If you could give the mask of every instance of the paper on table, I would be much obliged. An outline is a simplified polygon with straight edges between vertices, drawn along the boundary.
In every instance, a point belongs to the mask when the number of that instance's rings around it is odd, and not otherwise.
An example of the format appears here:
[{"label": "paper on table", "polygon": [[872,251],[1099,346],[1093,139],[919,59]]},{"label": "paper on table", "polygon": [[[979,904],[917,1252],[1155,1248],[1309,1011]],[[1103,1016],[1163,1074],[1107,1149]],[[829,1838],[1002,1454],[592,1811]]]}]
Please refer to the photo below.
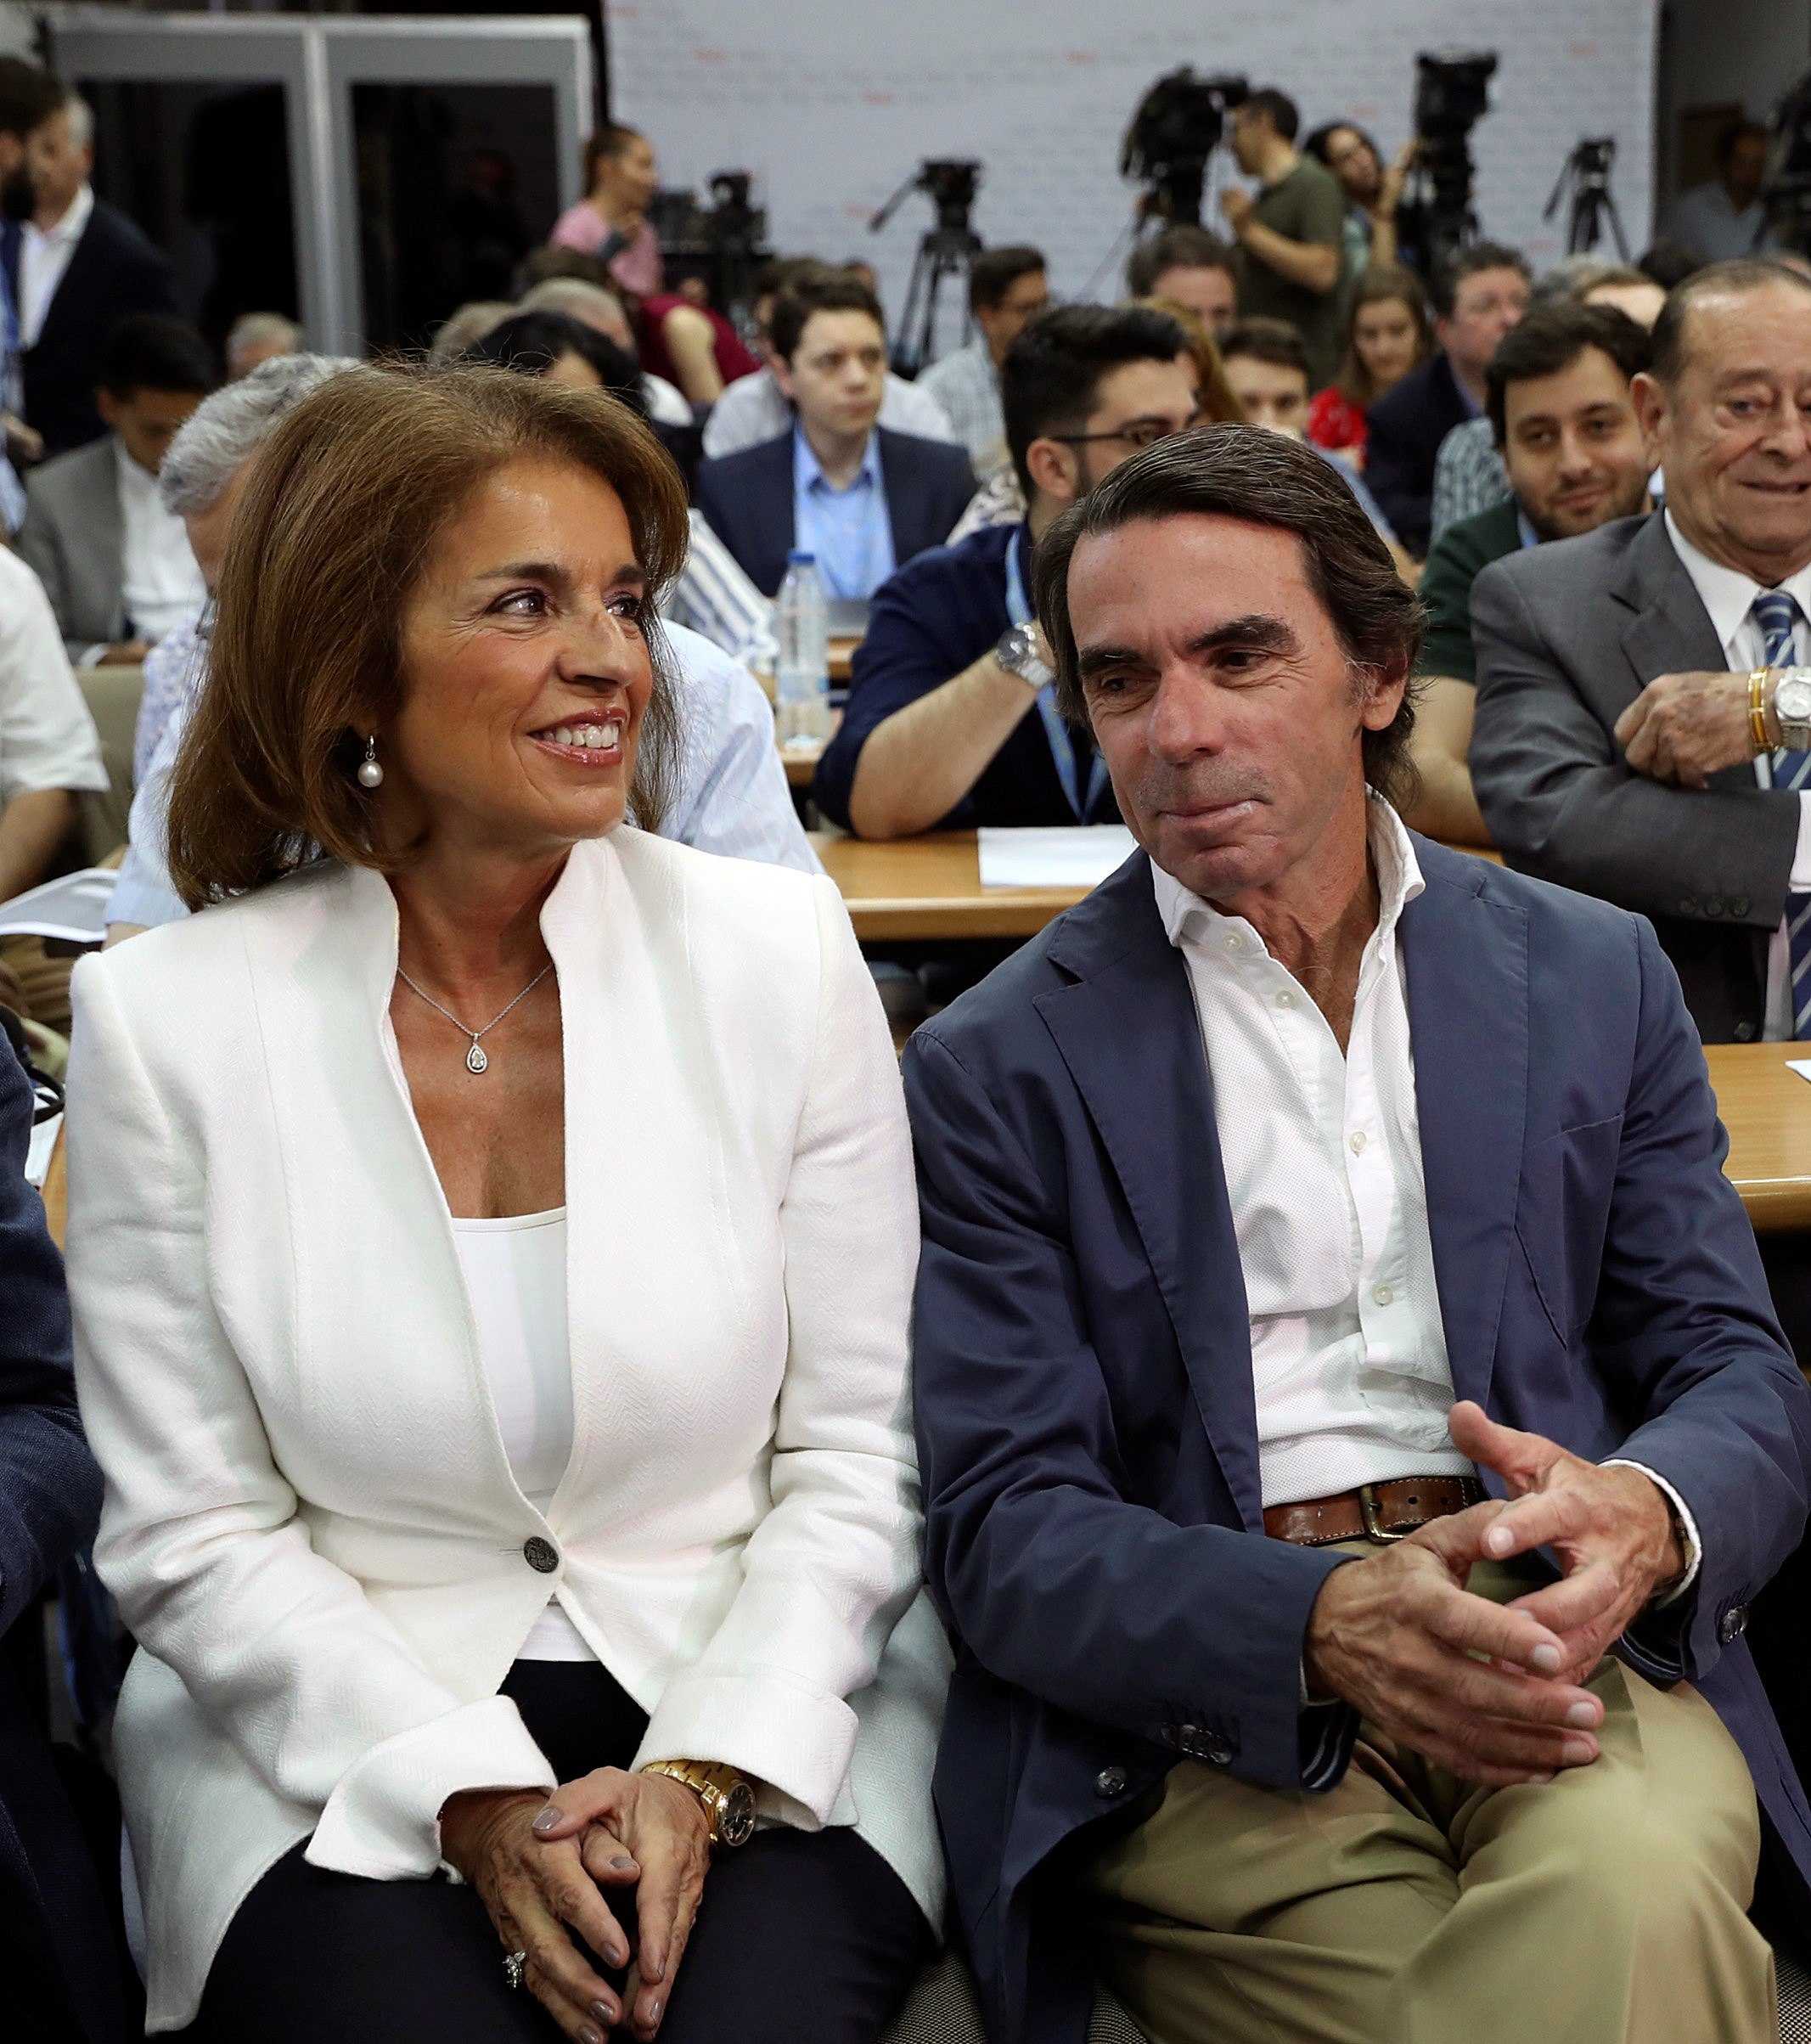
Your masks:
[{"label": "paper on table", "polygon": [[1786,1060],[1788,1067],[1807,1079],[1811,1081],[1811,1060]]},{"label": "paper on table", "polygon": [[1090,888],[1105,879],[1128,858],[1135,847],[1131,832],[1122,825],[1065,827],[982,828],[978,833],[979,874],[982,887]]},{"label": "paper on table", "polygon": [[105,911],[118,879],[117,872],[104,868],[90,868],[48,881],[0,904],[0,936],[33,935],[81,944],[98,944],[105,937]]}]

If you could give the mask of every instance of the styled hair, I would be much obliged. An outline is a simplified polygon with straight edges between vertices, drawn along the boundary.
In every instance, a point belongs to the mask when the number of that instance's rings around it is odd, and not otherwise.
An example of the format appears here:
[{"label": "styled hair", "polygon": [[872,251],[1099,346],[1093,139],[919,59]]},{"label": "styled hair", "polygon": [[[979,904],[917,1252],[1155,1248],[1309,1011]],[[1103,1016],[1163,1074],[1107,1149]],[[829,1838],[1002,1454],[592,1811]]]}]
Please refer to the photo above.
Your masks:
[{"label": "styled hair", "polygon": [[[1403,582],[1387,549],[1336,469],[1310,447],[1260,426],[1204,425],[1160,440],[1116,466],[1088,494],[1058,516],[1040,541],[1033,559],[1033,597],[1037,614],[1055,656],[1060,703],[1071,722],[1087,723],[1068,598],[1070,566],[1081,540],[1113,532],[1133,522],[1193,515],[1226,517],[1293,534],[1301,546],[1310,587],[1324,607],[1349,661],[1358,668],[1387,674],[1412,673],[1425,628],[1421,603]],[[1407,690],[1391,724],[1362,736],[1365,778],[1379,792],[1400,802],[1415,784],[1408,750],[1415,716],[1412,691]]]},{"label": "styled hair", "polygon": [[295,352],[301,338],[301,327],[286,315],[274,312],[250,312],[238,316],[228,330],[226,343],[226,352],[229,363],[243,348],[277,341],[284,353]]},{"label": "styled hair", "polygon": [[1649,368],[1652,346],[1650,335],[1617,307],[1576,301],[1564,301],[1536,307],[1504,335],[1487,371],[1487,411],[1499,448],[1506,442],[1506,396],[1510,385],[1559,374],[1590,348],[1607,355],[1626,381]]},{"label": "styled hair", "polygon": [[1134,248],[1127,262],[1126,279],[1128,294],[1135,298],[1149,297],[1156,290],[1158,279],[1170,268],[1208,268],[1223,270],[1231,276],[1236,276],[1236,256],[1230,245],[1199,225],[1184,222],[1167,227]]},{"label": "styled hair", "polygon": [[1811,279],[1796,267],[1767,258],[1752,256],[1705,265],[1670,290],[1652,330],[1650,373],[1662,384],[1674,384],[1689,356],[1689,318],[1692,307],[1706,296],[1736,296],[1764,288],[1784,284],[1811,295]]},{"label": "styled hair", "polygon": [[1252,114],[1268,115],[1277,134],[1285,142],[1293,142],[1299,132],[1300,116],[1296,103],[1277,87],[1263,87],[1251,93],[1242,104],[1241,110]]},{"label": "styled hair", "polygon": [[1026,276],[1043,274],[1048,267],[1043,251],[1026,244],[987,248],[972,256],[970,271],[970,304],[975,311],[993,310],[1001,306],[1013,284]]},{"label": "styled hair", "polygon": [[1183,333],[1185,351],[1194,360],[1197,374],[1197,423],[1245,423],[1245,410],[1228,380],[1218,343],[1206,324],[1191,308],[1161,295],[1134,301],[1143,307],[1173,320]]},{"label": "styled hair", "polygon": [[517,459],[560,461],[599,477],[620,497],[650,589],[644,622],[655,682],[638,747],[630,810],[643,828],[657,829],[670,800],[681,745],[668,650],[654,607],[683,567],[689,535],[684,483],[644,422],[610,397],[490,368],[357,367],[330,377],[281,421],[251,471],[231,523],[205,680],[186,730],[172,782],[168,814],[169,868],[177,892],[192,909],[245,893],[326,859],[396,872],[413,853],[377,850],[368,830],[371,797],[356,780],[363,732],[391,721],[402,705],[400,640],[408,605],[442,533],[487,477]]},{"label": "styled hair", "polygon": [[582,178],[585,192],[588,194],[594,186],[598,165],[601,160],[618,157],[633,142],[646,139],[640,131],[623,124],[610,123],[595,131],[586,139],[582,154]]},{"label": "styled hair", "polygon": [[603,388],[643,417],[647,410],[635,362],[606,335],[567,313],[551,310],[535,309],[514,313],[501,320],[464,352],[464,362],[500,367],[532,376],[544,375],[567,353],[577,355],[596,371]]},{"label": "styled hair", "polygon": [[143,313],[122,317],[110,329],[98,356],[97,382],[110,396],[122,401],[141,389],[169,393],[206,394],[213,391],[219,380],[215,358],[199,331],[186,322],[165,314]]},{"label": "styled hair", "polygon": [[1054,307],[1032,319],[1010,346],[1001,369],[1001,395],[1009,449],[1028,502],[1034,491],[1027,465],[1028,449],[1037,439],[1083,429],[1102,379],[1115,369],[1145,359],[1173,363],[1188,346],[1184,329],[1174,318],[1145,307],[1072,305]]},{"label": "styled hair", "polygon": [[790,279],[775,295],[768,329],[769,342],[775,354],[790,362],[799,346],[805,327],[813,315],[821,312],[855,312],[868,314],[886,335],[885,316],[874,290],[850,273],[824,266]]},{"label": "styled hair", "polygon": [[358,365],[355,359],[302,352],[276,357],[206,397],[172,439],[158,473],[158,490],[165,510],[184,517],[204,514],[219,502],[239,470],[263,447],[282,419],[327,378]]},{"label": "styled hair", "polygon": [[1425,291],[1416,273],[1400,265],[1373,263],[1355,279],[1344,320],[1344,346],[1335,386],[1353,406],[1367,407],[1380,394],[1359,354],[1357,341],[1358,315],[1364,307],[1384,302],[1401,302],[1409,310],[1417,336],[1416,365],[1428,360],[1435,345]]},{"label": "styled hair", "polygon": [[1236,322],[1219,341],[1223,361],[1229,362],[1243,358],[1299,371],[1306,382],[1313,383],[1307,347],[1300,331],[1286,320],[1256,316]]},{"label": "styled hair", "polygon": [[0,132],[22,139],[64,104],[65,91],[48,73],[18,57],[0,57]]},{"label": "styled hair", "polygon": [[545,311],[564,313],[588,324],[585,313],[601,313],[627,324],[629,317],[620,296],[613,290],[577,277],[555,277],[544,279],[531,287],[518,300],[515,309],[522,313]]},{"label": "styled hair", "polygon": [[1509,268],[1517,271],[1527,280],[1532,280],[1528,263],[1521,252],[1503,244],[1482,241],[1464,249],[1437,269],[1429,282],[1429,295],[1437,318],[1447,318],[1453,316],[1459,288],[1470,277],[1494,269]]}]

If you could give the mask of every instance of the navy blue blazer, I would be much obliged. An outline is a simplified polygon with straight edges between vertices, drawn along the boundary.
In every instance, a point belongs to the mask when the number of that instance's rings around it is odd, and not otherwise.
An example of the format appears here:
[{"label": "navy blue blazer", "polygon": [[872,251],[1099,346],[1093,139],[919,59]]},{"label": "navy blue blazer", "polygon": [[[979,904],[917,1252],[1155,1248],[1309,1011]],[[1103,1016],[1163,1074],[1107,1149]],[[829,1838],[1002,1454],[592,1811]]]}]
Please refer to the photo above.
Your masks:
[{"label": "navy blue blazer", "polygon": [[1473,416],[1444,352],[1437,352],[1430,360],[1411,373],[1369,408],[1364,481],[1406,550],[1420,559],[1429,550],[1437,458],[1441,443],[1452,429]]},{"label": "navy blue blazer", "polygon": [[[929,1577],[959,1651],[935,1784],[954,1891],[995,2044],[1083,2038],[1089,2001],[1085,1948],[1066,1914],[1063,1867],[1184,1754],[1250,1782],[1294,1791],[1331,1787],[1351,1754],[1353,1712],[1299,1713],[1299,1661],[1309,1608],[1336,1557],[1263,1538],[1248,1318],[1206,1064],[1184,961],[1166,938],[1144,853],[910,1039],[904,1069],[920,1180],[924,1240],[914,1327]],[[1811,1875],[1811,1817],[1741,1634],[1746,1603],[1799,1542],[1811,1494],[1811,1400],[1772,1315],[1751,1228],[1719,1167],[1727,1146],[1679,983],[1645,920],[1416,839],[1426,887],[1401,916],[1423,1156],[1441,1311],[1457,1394],[1594,1460],[1624,1452],[1668,1478],[1694,1511],[1704,1551],[1694,1595],[1633,1628],[1621,1651],[1654,1681],[1696,1682],[1743,1748],[1769,1826],[1802,1883]]]},{"label": "navy blue blazer", "polygon": [[[795,533],[794,439],[790,430],[777,439],[700,465],[695,483],[695,504],[764,595],[778,594]],[[976,482],[966,453],[960,447],[876,428],[897,566],[946,541],[974,494]]]},{"label": "navy blue blazer", "polygon": [[[41,1198],[22,1177],[32,1107],[30,1091],[8,1039],[0,1033],[0,1634],[21,1619],[62,1563],[93,1536],[103,1487],[78,1420],[71,1366],[70,1315],[60,1259],[48,1232]],[[0,1660],[0,1951],[6,1962],[0,1996],[8,2035],[82,2038],[89,2044],[123,2044],[132,2031],[97,1880],[47,1745],[8,1668]]]}]

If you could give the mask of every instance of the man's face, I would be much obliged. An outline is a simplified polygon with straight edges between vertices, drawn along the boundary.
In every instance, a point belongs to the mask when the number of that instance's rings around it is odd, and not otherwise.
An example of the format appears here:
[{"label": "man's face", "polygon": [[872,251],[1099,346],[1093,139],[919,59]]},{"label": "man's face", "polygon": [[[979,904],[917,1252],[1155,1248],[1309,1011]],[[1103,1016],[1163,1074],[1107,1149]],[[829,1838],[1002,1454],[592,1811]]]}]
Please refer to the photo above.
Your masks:
[{"label": "man's face", "polygon": [[1359,206],[1369,206],[1376,199],[1381,181],[1381,167],[1369,144],[1353,128],[1341,127],[1335,129],[1326,141],[1326,160],[1347,196]]},{"label": "man's face", "polygon": [[1521,320],[1527,307],[1527,279],[1516,269],[1505,267],[1477,272],[1464,279],[1457,289],[1453,313],[1438,322],[1438,340],[1457,369],[1481,380],[1504,335]]},{"label": "man's face", "polygon": [[1301,543],[1291,534],[1224,516],[1187,515],[1134,523],[1077,544],[1068,575],[1069,608],[1090,723],[1129,828],[1156,863],[1204,899],[1226,904],[1314,859],[1329,825],[1345,805],[1363,798],[1362,732],[1387,726],[1401,701],[1404,679],[1358,680],[1310,583]]},{"label": "man's face", "polygon": [[28,134],[25,144],[25,160],[38,212],[50,222],[60,219],[74,201],[92,169],[93,149],[76,144],[70,110],[60,106]]},{"label": "man's face", "polygon": [[1237,318],[1236,287],[1230,273],[1218,267],[1174,266],[1161,272],[1152,284],[1152,295],[1170,299],[1194,313],[1217,338],[1223,335]]},{"label": "man's face", "polygon": [[1274,132],[1268,113],[1254,112],[1247,105],[1233,110],[1230,118],[1230,132],[1233,153],[1240,172],[1249,177],[1260,174],[1268,144]]},{"label": "man's face", "polygon": [[1685,322],[1684,361],[1671,388],[1646,375],[1636,379],[1634,395],[1639,414],[1658,449],[1668,505],[1686,536],[1713,557],[1770,585],[1811,560],[1811,293],[1795,285],[1772,283],[1743,292],[1706,296],[1692,304]]},{"label": "man's face", "polygon": [[807,319],[790,362],[776,358],[773,372],[782,391],[793,402],[804,425],[835,435],[852,436],[869,432],[877,420],[885,388],[886,352],[885,335],[870,314],[857,310],[816,311]]},{"label": "man's face", "polygon": [[602,192],[613,208],[620,211],[644,212],[658,189],[658,168],[654,151],[645,137],[632,136],[615,155],[599,158],[598,177]]},{"label": "man's face", "polygon": [[1041,270],[1015,279],[997,307],[976,308],[975,319],[987,343],[992,360],[997,364],[1002,363],[1008,349],[1029,321],[1049,305],[1049,295],[1047,277]]},{"label": "man's face", "polygon": [[1186,369],[1178,360],[1147,359],[1121,365],[1105,374],[1096,386],[1093,407],[1077,435],[1058,441],[1053,438],[1033,444],[1055,450],[1055,459],[1040,468],[1039,487],[1054,501],[1066,505],[1086,493],[1121,463],[1156,439],[1188,428],[1197,418],[1196,381],[1192,364]]},{"label": "man's face", "polygon": [[1299,441],[1305,437],[1309,396],[1308,376],[1298,369],[1240,355],[1226,359],[1224,366],[1228,381],[1250,423],[1264,426]]},{"label": "man's face", "polygon": [[1765,134],[1746,132],[1737,140],[1721,172],[1722,182],[1733,204],[1740,210],[1745,209],[1758,197],[1766,176],[1769,145]]},{"label": "man's face", "polygon": [[122,397],[102,389],[96,392],[96,406],[104,422],[121,440],[132,459],[149,475],[157,475],[172,439],[203,400],[199,393],[138,389]]},{"label": "man's face", "polygon": [[1575,537],[1646,508],[1652,461],[1624,377],[1611,359],[1600,349],[1588,346],[1571,365],[1551,375],[1508,383],[1505,392],[1505,463],[1516,497],[1543,541]]}]

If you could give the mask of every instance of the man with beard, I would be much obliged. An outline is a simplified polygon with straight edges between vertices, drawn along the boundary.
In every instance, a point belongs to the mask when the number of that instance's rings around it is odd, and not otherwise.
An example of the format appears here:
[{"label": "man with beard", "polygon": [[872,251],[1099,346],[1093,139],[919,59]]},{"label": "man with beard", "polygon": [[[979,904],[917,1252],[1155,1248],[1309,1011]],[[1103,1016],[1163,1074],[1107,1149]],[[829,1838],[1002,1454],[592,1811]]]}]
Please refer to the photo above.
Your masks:
[{"label": "man with beard", "polygon": [[1488,373],[1487,414],[1512,487],[1509,499],[1450,527],[1435,542],[1419,587],[1428,611],[1428,629],[1417,670],[1421,697],[1412,756],[1422,783],[1409,812],[1414,826],[1449,842],[1489,843],[1467,763],[1476,698],[1476,669],[1471,622],[1471,585],[1483,567],[1522,548],[1575,538],[1649,509],[1651,453],[1634,411],[1630,380],[1649,365],[1650,336],[1614,307],[1569,301],[1538,308],[1503,339]]},{"label": "man with beard", "polygon": [[34,201],[25,166],[26,135],[56,107],[59,96],[56,85],[43,70],[15,57],[0,57],[0,252],[6,259],[0,262],[0,428],[5,432],[7,459],[0,482],[0,510],[9,531],[16,531],[24,513],[24,495],[10,461],[35,459],[42,453],[42,441],[25,425],[19,358],[20,344],[12,250],[16,247],[20,222],[31,217]]}]

